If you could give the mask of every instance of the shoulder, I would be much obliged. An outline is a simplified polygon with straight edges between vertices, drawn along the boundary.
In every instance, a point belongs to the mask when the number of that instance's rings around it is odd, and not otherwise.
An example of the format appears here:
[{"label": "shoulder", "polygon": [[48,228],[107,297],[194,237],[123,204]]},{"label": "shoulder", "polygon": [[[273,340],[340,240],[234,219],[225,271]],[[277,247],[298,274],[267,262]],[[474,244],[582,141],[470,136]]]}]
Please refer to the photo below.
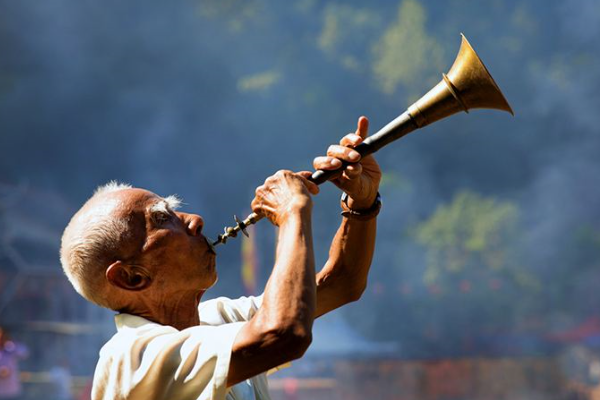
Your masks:
[{"label": "shoulder", "polygon": [[201,323],[207,325],[218,325],[236,322],[242,322],[250,320],[262,304],[262,295],[260,296],[244,296],[237,299],[232,299],[225,297],[220,297],[201,302],[198,308]]},{"label": "shoulder", "polygon": [[[94,376],[93,399],[103,399],[126,398],[131,394],[152,393],[168,388],[168,392],[183,393],[187,391],[186,387],[197,387],[198,393],[190,397],[177,397],[182,399],[197,398],[199,393],[217,386],[224,388],[231,351],[231,347],[237,333],[243,324],[230,324],[219,326],[196,326],[181,330],[151,322],[139,317],[120,315],[116,319],[118,331],[102,348]],[[196,382],[186,386],[186,382]],[[175,398],[169,395],[163,398]]]},{"label": "shoulder", "polygon": [[152,322],[136,316],[125,314],[119,314],[115,319],[119,331],[100,349],[100,358],[97,368],[105,364],[117,364],[121,367],[135,369],[147,362],[156,358],[163,360],[167,357],[181,358],[183,354],[190,346],[199,346],[204,343],[212,345],[230,330],[233,332],[239,329],[239,324],[224,326],[214,326],[206,324],[179,330],[173,327]]},{"label": "shoulder", "polygon": [[118,314],[115,318],[115,322],[118,330],[104,346],[100,349],[100,358],[98,362],[97,369],[103,365],[110,364],[117,360],[120,365],[124,365],[135,368],[135,359],[140,357],[144,354],[146,350],[154,341],[173,336],[179,331],[173,327],[158,324],[133,315],[125,314]]}]

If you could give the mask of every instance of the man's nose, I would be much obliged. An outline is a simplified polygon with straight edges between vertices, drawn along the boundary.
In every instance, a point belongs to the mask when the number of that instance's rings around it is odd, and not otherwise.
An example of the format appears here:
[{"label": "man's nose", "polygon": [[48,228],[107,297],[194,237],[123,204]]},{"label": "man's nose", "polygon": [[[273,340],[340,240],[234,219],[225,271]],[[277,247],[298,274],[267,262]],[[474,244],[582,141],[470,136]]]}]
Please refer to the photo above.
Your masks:
[{"label": "man's nose", "polygon": [[198,215],[194,214],[180,213],[186,227],[187,233],[193,236],[196,236],[200,234],[204,225],[204,220]]}]

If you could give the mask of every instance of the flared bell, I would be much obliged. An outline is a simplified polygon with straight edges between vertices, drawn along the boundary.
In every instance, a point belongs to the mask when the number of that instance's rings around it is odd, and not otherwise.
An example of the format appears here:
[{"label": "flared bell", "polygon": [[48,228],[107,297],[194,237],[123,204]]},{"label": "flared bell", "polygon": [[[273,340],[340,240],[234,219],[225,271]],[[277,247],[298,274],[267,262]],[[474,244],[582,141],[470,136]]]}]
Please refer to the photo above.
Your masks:
[{"label": "flared bell", "polygon": [[514,115],[513,111],[496,83],[481,60],[471,46],[465,36],[461,33],[462,41],[459,52],[449,72],[443,75],[443,79],[433,88],[419,100],[409,107],[408,112],[419,128],[461,111],[467,112],[471,109],[478,108],[504,110]]}]

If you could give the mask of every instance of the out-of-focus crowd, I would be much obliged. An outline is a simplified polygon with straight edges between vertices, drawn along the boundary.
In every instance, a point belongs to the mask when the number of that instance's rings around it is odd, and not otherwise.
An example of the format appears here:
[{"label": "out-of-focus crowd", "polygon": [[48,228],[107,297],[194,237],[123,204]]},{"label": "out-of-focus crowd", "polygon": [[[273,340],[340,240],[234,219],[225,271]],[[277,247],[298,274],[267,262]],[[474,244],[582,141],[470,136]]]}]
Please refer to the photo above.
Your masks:
[{"label": "out-of-focus crowd", "polygon": [[[4,327],[0,325],[0,400],[23,400],[27,399],[24,389],[22,379],[23,375],[19,367],[19,362],[29,356],[29,350],[26,345],[11,338],[9,331]],[[72,385],[71,374],[67,365],[57,365],[48,371],[46,378],[50,384],[50,389],[47,394],[47,400],[72,400]]]}]

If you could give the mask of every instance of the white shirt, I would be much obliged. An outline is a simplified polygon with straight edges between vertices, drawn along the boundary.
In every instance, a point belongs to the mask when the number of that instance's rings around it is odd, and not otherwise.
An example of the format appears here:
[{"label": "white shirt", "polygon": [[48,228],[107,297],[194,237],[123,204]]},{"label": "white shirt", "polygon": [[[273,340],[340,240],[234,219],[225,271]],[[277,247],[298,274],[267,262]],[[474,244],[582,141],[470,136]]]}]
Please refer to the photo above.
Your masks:
[{"label": "white shirt", "polygon": [[261,305],[261,297],[245,297],[235,300],[222,297],[204,302],[199,305],[200,325],[179,331],[171,326],[164,326],[134,315],[118,314],[115,318],[118,332],[102,347],[94,376],[92,395],[93,400],[249,400],[269,400],[267,380],[264,373],[230,388],[226,386],[232,347],[235,337],[245,322],[249,320]]}]

